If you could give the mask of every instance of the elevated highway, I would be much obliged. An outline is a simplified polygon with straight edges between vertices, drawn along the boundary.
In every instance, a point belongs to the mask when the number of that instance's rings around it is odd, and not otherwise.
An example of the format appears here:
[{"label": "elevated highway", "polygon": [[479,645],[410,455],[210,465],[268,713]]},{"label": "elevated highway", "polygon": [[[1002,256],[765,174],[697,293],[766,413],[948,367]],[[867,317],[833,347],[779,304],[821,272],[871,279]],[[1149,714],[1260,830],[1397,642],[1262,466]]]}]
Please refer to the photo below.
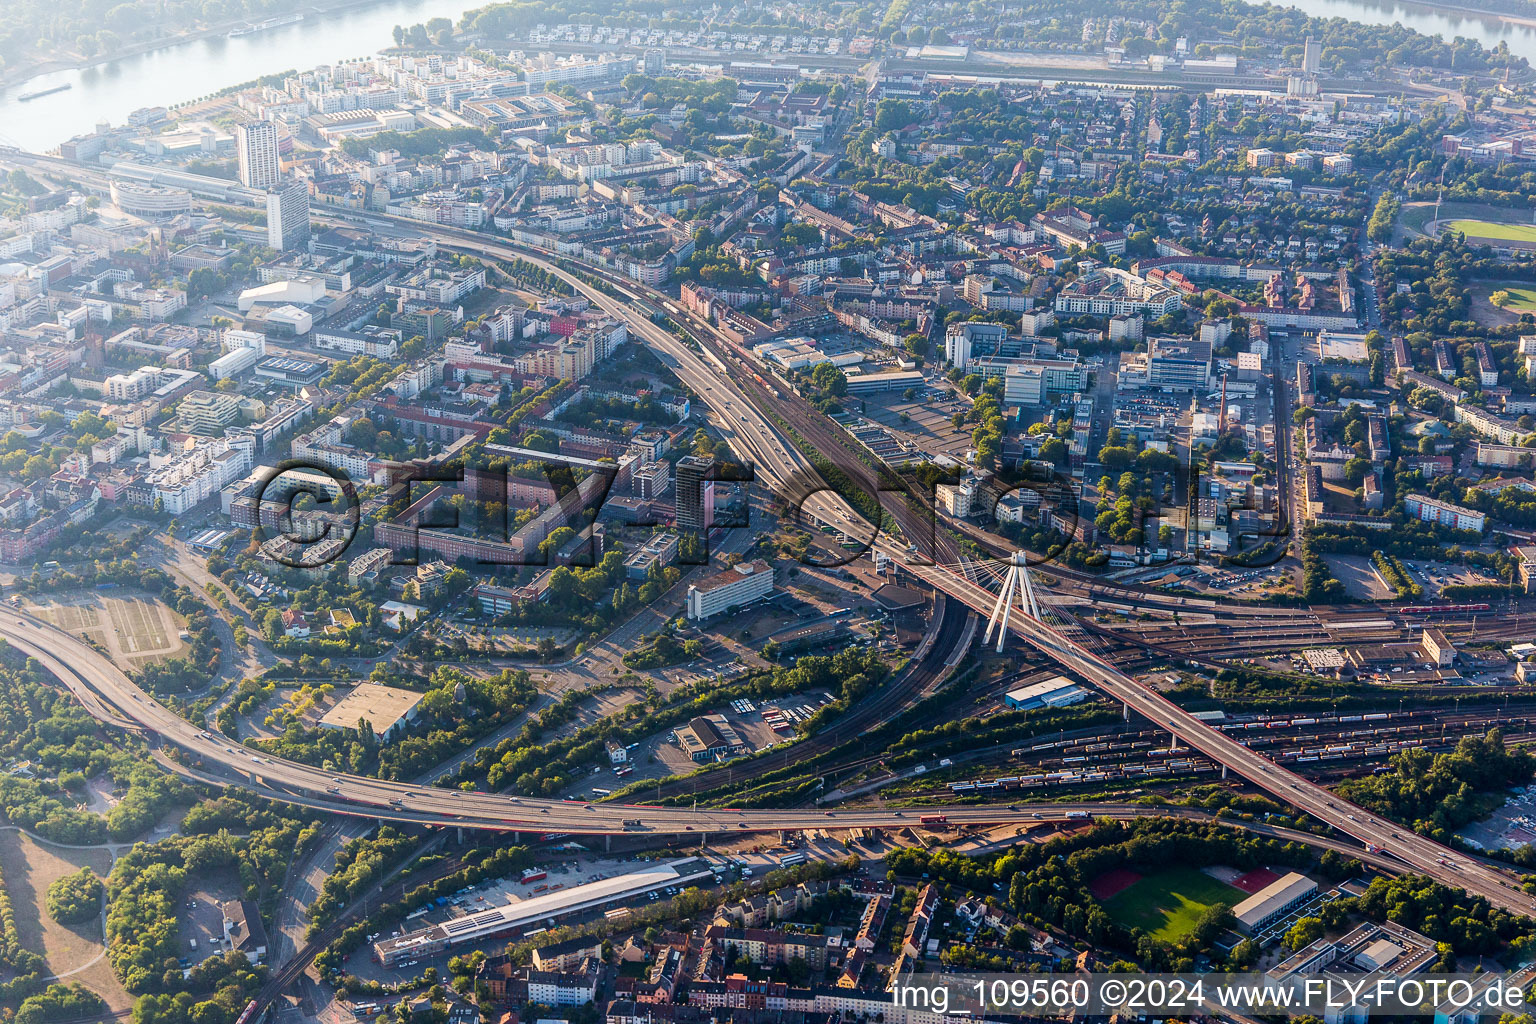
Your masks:
[{"label": "elevated highway", "polygon": [[[1375,850],[1399,859],[1403,866],[1489,899],[1492,903],[1521,914],[1536,915],[1536,898],[1526,894],[1509,874],[1467,857],[1338,797],[1329,790],[1287,770],[1216,730],[1041,621],[1018,615],[1009,626],[1023,640],[1135,712],[1253,784]],[[771,483],[802,483],[816,471],[791,445],[780,440],[777,431],[729,378],[729,369],[719,356],[705,350],[714,367],[665,330],[637,317],[633,310],[537,255],[486,242],[475,245],[535,263],[584,291],[606,311],[631,323],[642,337],[671,358],[691,387],[702,381],[706,397],[719,386],[743,401],[736,419]],[[941,565],[909,565],[913,572],[939,590],[985,616],[997,598],[991,591]],[[805,510],[826,523],[855,522],[858,513],[828,490],[806,501]],[[875,541],[875,548],[899,560],[907,553],[883,534]]]},{"label": "elevated highway", "polygon": [[[51,625],[25,616],[8,615],[0,625],[0,637],[72,688],[86,687],[140,728],[183,753],[179,758],[160,757],[162,765],[194,781],[216,786],[240,785],[268,798],[317,810],[397,822],[512,832],[705,838],[709,834],[828,828],[836,829],[921,827],[921,818],[941,815],[949,826],[1024,825],[1099,816],[1112,818],[1169,817],[1216,821],[1259,834],[1299,841],[1354,856],[1386,871],[1419,870],[1427,874],[1442,873],[1407,861],[1401,851],[1417,845],[1390,839],[1397,827],[1353,808],[1362,823],[1351,835],[1367,843],[1379,833],[1388,850],[1362,849],[1353,843],[1255,822],[1215,819],[1202,810],[1129,803],[1085,802],[948,806],[901,810],[872,808],[825,811],[809,809],[696,809],[559,801],[441,789],[328,772],[233,744],[182,719],[133,685],[114,664],[80,640]],[[1531,901],[1512,904],[1513,882],[1495,868],[1423,840],[1457,863],[1458,878],[1446,881],[1484,895],[1509,909],[1532,913]],[[1086,676],[1094,673],[1091,656],[1078,654],[1073,643],[1035,622],[1026,636]],[[1204,726],[1159,697],[1165,709],[1129,690],[1125,695],[1146,713],[1166,715],[1163,726],[1193,745]],[[1297,778],[1230,740],[1229,759],[1252,758],[1255,771],[1279,780]],[[1474,887],[1491,875],[1490,892]]]},{"label": "elevated highway", "polygon": [[[608,834],[628,831],[670,835],[813,828],[898,827],[915,824],[918,813],[867,808],[842,811],[696,809],[569,802],[434,789],[330,772],[248,750],[188,723],[139,690],[116,665],[82,642],[47,623],[16,614],[0,620],[0,637],[33,657],[73,690],[84,685],[118,715],[181,750],[198,768],[183,768],[208,781],[244,784],[269,797],[324,810],[427,824],[541,833]],[[1223,735],[1042,622],[1018,615],[1009,626],[1022,639],[1144,718],[1265,790],[1366,845],[1370,854],[1482,896],[1512,912],[1536,916],[1536,899],[1523,892],[1509,874],[1451,850],[1339,798]],[[529,261],[569,282],[611,315],[620,318],[716,411],[722,434],[757,462],[771,485],[802,486],[816,477],[814,467],[787,442],[730,378],[730,369],[714,352],[701,355],[623,303],[534,253],[468,233],[413,224],[414,229],[481,256]],[[943,593],[986,615],[996,595],[943,566],[911,566],[913,571]],[[1040,812],[996,806],[959,806],[929,810],[956,825],[1037,821]],[[825,522],[854,522],[858,514],[828,490],[806,500],[805,512]],[[875,548],[899,559],[907,553],[886,537]]]},{"label": "elevated highway", "polygon": [[[1395,857],[1405,868],[1484,897],[1496,905],[1524,915],[1536,915],[1536,899],[1523,891],[1511,875],[1453,850],[1341,798],[1325,788],[1286,769],[1187,712],[1142,683],[1121,672],[1057,630],[1037,620],[1017,614],[1008,624],[1020,638],[1153,724],[1272,795],[1366,845],[1369,849]],[[989,609],[996,598],[989,590],[947,569],[936,567],[916,567],[913,571],[950,596],[977,609]]]}]

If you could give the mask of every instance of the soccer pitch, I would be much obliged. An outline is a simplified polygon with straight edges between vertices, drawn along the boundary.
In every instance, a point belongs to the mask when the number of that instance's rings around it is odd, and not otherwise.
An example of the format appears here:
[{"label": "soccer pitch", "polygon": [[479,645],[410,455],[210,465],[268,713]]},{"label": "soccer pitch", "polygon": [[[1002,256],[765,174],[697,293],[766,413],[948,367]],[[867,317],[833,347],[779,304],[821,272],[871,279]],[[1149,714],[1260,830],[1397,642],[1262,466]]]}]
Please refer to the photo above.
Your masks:
[{"label": "soccer pitch", "polygon": [[1536,246],[1536,225],[1500,223],[1485,220],[1471,219],[1456,219],[1440,222],[1440,226],[1465,234],[1469,238],[1478,238],[1520,242]]},{"label": "soccer pitch", "polygon": [[1104,902],[1105,909],[1116,919],[1137,928],[1162,941],[1175,942],[1189,934],[1203,913],[1218,902],[1234,906],[1245,898],[1247,894],[1196,869],[1176,868],[1143,877]]}]

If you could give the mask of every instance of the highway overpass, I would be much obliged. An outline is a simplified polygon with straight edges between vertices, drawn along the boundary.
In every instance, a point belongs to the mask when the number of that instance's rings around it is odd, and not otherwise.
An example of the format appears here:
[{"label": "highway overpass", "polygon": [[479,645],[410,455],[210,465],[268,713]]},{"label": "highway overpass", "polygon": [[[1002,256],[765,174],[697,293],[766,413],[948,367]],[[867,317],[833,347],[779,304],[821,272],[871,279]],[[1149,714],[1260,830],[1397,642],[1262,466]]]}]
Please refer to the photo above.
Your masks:
[{"label": "highway overpass", "polygon": [[[257,753],[188,723],[139,690],[116,666],[87,645],[46,623],[18,615],[0,622],[0,636],[34,657],[73,690],[85,685],[118,714],[184,751],[188,757],[227,773],[268,796],[326,810],[434,824],[533,832],[694,834],[824,827],[889,827],[913,824],[914,812],[862,809],[832,811],[692,809],[554,801],[434,789],[334,773]],[[1352,804],[1277,765],[1207,725],[1042,622],[1020,616],[1009,621],[1016,635],[1126,706],[1271,794],[1417,871],[1482,896],[1511,911],[1536,917],[1536,899],[1523,892],[1510,875],[1457,853]],[[534,251],[467,232],[413,224],[412,229],[491,259],[524,259],[562,278],[610,314],[620,318],[713,408],[719,429],[740,453],[754,457],[769,483],[787,487],[815,477],[814,467],[779,432],[731,379],[729,365],[712,351],[699,355],[630,306],[575,277]],[[943,566],[911,566],[912,570],[939,590],[986,615],[996,595]],[[952,825],[1029,820],[1028,813],[999,806],[940,808]],[[857,513],[828,490],[807,501],[804,511],[826,523],[845,523]],[[876,548],[899,559],[907,553],[887,537]],[[347,217],[378,226],[395,226],[383,218]]]}]

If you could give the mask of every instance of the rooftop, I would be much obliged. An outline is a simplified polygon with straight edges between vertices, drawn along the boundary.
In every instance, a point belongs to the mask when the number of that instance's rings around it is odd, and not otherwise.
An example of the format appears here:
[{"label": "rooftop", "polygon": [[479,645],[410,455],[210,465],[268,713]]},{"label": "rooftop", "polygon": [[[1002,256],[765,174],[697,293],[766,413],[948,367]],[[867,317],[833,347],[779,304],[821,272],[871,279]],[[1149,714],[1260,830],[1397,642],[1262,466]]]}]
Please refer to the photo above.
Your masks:
[{"label": "rooftop", "polygon": [[368,721],[376,735],[384,735],[412,713],[424,695],[413,691],[366,682],[359,684],[325,713],[319,723],[324,727],[339,729],[356,728],[360,720]]}]

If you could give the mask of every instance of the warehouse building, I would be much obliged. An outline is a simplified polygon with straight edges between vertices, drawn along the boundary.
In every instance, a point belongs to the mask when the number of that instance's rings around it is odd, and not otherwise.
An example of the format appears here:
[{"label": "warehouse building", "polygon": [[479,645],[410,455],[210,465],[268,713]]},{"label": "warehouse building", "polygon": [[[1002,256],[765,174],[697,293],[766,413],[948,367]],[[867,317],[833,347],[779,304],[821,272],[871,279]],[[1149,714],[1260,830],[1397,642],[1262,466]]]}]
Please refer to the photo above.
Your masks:
[{"label": "warehouse building", "polygon": [[1005,706],[1013,710],[1029,710],[1067,706],[1086,700],[1087,692],[1064,676],[1058,675],[1041,682],[1009,691],[1004,697]]},{"label": "warehouse building", "polygon": [[407,961],[434,955],[451,948],[519,930],[553,926],[560,918],[638,897],[653,890],[683,886],[715,877],[707,862],[692,858],[649,865],[642,870],[608,878],[522,900],[504,906],[478,911],[399,936],[385,938],[374,944],[374,958],[388,969]]}]

